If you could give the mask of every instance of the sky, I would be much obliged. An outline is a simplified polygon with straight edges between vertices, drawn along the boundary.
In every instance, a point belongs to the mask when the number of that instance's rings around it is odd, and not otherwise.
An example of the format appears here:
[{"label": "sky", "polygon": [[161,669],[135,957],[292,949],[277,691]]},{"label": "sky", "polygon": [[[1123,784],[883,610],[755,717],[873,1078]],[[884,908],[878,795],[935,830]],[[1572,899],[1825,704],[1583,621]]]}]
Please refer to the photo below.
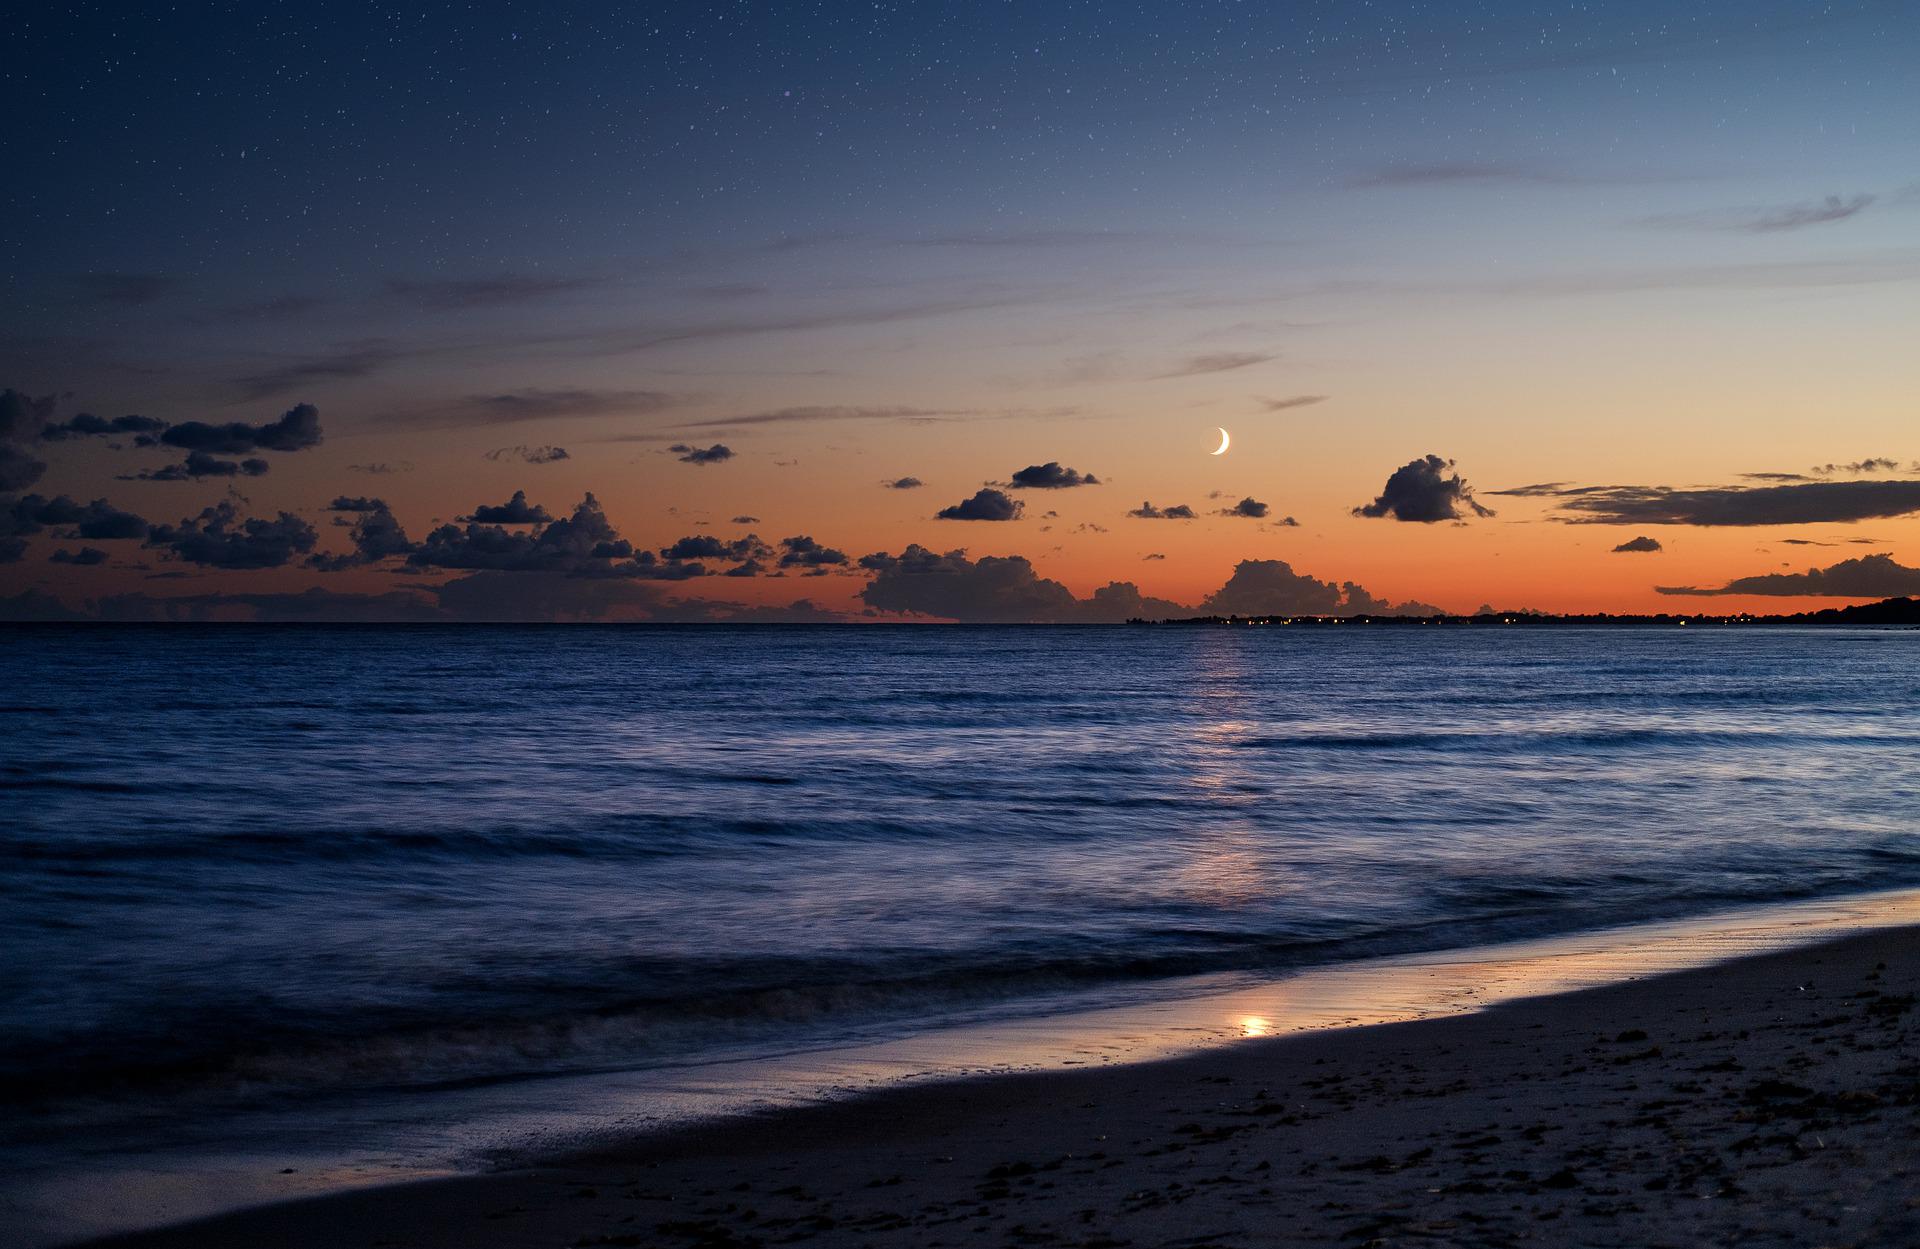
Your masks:
[{"label": "sky", "polygon": [[1796,611],[1920,591],[1920,6],[1901,1],[1626,3],[414,4],[26,5],[0,78],[5,213],[0,215],[0,619],[1106,620],[1219,611]]}]

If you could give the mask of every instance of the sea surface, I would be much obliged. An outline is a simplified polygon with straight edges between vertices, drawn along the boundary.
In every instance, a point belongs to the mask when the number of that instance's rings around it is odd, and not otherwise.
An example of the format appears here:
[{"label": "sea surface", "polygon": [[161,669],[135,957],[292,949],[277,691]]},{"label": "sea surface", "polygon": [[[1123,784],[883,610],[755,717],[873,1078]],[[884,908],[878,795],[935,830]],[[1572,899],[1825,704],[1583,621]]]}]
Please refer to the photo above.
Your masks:
[{"label": "sea surface", "polygon": [[1920,632],[1812,630],[764,627],[164,627],[8,628],[0,652],[0,1101],[33,1107],[222,1104],[635,1068],[889,1035],[1085,991],[1115,999],[1197,972],[1263,972],[1920,882]]}]

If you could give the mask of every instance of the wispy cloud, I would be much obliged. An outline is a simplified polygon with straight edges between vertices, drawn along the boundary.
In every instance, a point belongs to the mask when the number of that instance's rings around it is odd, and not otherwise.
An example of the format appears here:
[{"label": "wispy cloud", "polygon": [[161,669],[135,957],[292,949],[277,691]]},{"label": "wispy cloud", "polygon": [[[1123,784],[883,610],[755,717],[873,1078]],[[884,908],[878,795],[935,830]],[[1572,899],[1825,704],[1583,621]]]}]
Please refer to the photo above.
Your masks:
[{"label": "wispy cloud", "polygon": [[1860,214],[1877,201],[1873,194],[1857,194],[1849,196],[1828,195],[1822,200],[1783,205],[1703,210],[1695,212],[1657,215],[1641,219],[1643,224],[1657,227],[1747,233],[1777,233],[1847,220]]},{"label": "wispy cloud", "polygon": [[1153,375],[1153,380],[1168,379],[1225,372],[1267,363],[1279,357],[1274,353],[1240,352],[1225,352],[1192,356],[1168,371]]},{"label": "wispy cloud", "polygon": [[389,417],[389,423],[426,427],[491,426],[565,418],[650,415],[685,404],[688,398],[665,392],[631,389],[535,388],[490,394],[469,395],[435,407]]},{"label": "wispy cloud", "polygon": [[604,284],[601,278],[504,273],[479,277],[448,279],[393,279],[386,284],[389,293],[425,311],[452,311],[522,304]]}]

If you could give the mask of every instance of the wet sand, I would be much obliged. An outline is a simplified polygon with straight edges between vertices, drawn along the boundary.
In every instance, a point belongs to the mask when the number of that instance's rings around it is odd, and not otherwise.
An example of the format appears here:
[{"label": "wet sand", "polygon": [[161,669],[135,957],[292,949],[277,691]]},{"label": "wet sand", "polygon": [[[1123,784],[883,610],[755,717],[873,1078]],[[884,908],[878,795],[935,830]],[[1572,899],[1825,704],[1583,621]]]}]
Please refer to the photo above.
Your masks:
[{"label": "wet sand", "polygon": [[231,1214],[175,1228],[94,1242],[119,1246],[381,1246],[1118,1245],[1920,1245],[1920,930],[1909,926],[1599,988],[1507,1003],[1472,1015],[1266,1038],[1159,1062],[923,1084],[651,1138],[560,1165],[359,1191]]}]

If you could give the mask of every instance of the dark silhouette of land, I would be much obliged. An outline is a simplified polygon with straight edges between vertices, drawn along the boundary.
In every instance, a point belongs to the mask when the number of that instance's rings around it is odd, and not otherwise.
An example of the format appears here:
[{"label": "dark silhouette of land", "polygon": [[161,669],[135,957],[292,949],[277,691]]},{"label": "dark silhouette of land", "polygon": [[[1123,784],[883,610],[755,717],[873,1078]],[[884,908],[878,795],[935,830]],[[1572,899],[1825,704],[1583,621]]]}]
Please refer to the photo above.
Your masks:
[{"label": "dark silhouette of land", "polygon": [[1614,627],[1629,628],[1831,626],[1920,627],[1920,598],[1896,597],[1873,603],[1792,614],[1762,615],[1750,613],[1720,614],[1554,614],[1531,611],[1484,612],[1471,615],[1364,615],[1342,616],[1300,615],[1204,616],[1156,621],[1133,619],[1129,624],[1252,626],[1540,627]]}]

